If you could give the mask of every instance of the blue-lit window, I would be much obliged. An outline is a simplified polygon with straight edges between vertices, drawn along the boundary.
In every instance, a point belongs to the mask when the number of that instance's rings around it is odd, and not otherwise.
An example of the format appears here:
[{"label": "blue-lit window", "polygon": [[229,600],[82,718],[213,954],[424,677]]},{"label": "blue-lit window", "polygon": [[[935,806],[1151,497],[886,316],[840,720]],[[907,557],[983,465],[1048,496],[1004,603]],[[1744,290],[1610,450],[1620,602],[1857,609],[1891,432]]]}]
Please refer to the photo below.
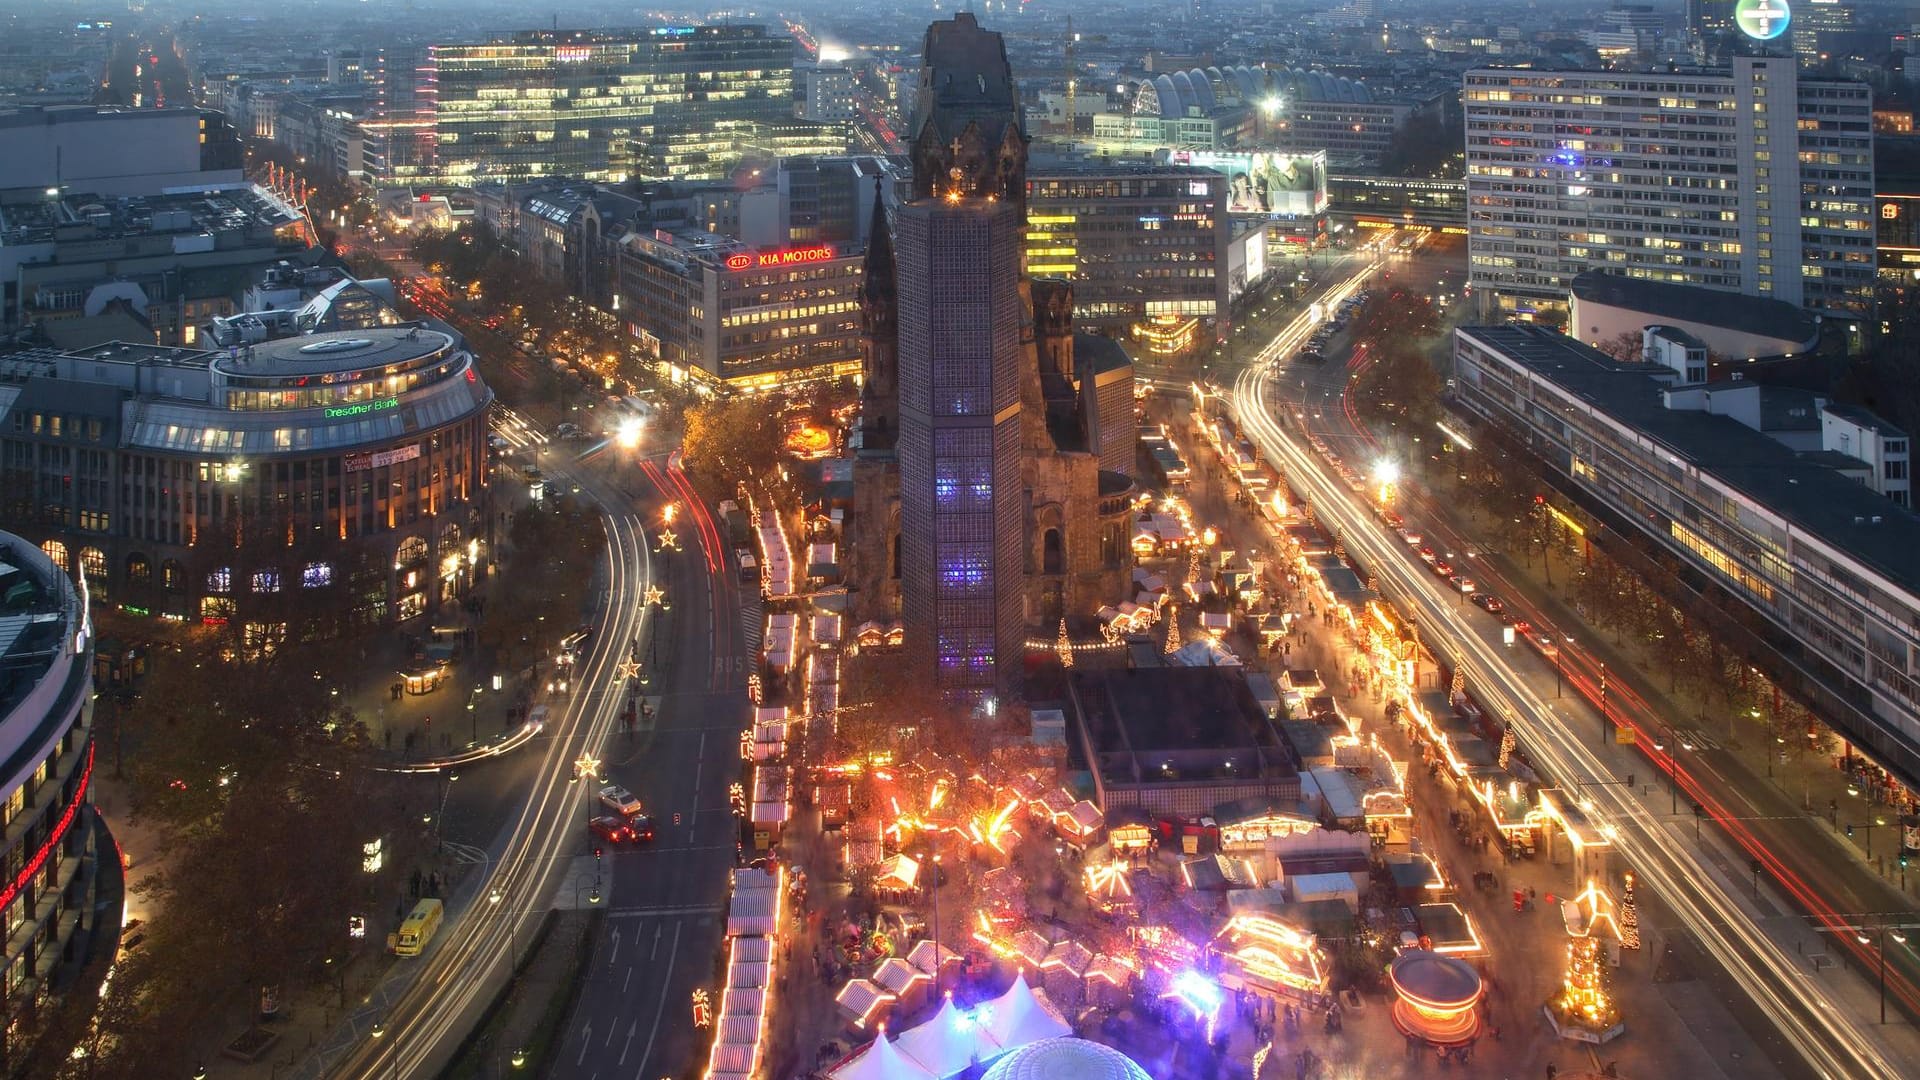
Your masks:
[{"label": "blue-lit window", "polygon": [[330,585],[333,579],[333,569],[330,563],[322,562],[308,563],[302,570],[302,588],[318,588]]},{"label": "blue-lit window", "polygon": [[207,576],[206,590],[210,593],[226,593],[230,591],[232,586],[230,567],[220,567],[212,570]]}]

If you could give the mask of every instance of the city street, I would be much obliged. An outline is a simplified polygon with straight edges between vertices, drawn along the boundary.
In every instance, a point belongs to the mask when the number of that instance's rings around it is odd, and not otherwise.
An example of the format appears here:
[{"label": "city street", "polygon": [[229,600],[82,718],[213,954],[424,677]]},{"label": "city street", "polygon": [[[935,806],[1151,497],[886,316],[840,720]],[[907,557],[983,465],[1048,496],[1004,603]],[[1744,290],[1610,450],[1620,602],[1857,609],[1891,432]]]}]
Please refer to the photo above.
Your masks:
[{"label": "city street", "polygon": [[[1296,491],[1311,502],[1321,522],[1334,529],[1357,561],[1378,578],[1382,591],[1418,619],[1425,641],[1438,655],[1458,655],[1469,688],[1487,706],[1512,721],[1532,759],[1563,786],[1580,788],[1580,803],[1627,863],[1756,1002],[1818,1074],[1838,1076],[1898,1076],[1897,1061],[1915,1059],[1909,1048],[1888,1048],[1881,1032],[1867,1026],[1850,978],[1809,979],[1806,962],[1756,925],[1756,912],[1738,883],[1700,855],[1690,837],[1665,820],[1666,796],[1617,782],[1633,766],[1610,750],[1595,751],[1598,717],[1569,701],[1552,699],[1552,672],[1501,647],[1496,635],[1465,612],[1457,594],[1411,557],[1365,505],[1325,473],[1324,465],[1290,428],[1275,421],[1274,407],[1292,408],[1271,361],[1291,355],[1311,329],[1304,317],[1273,341],[1261,358],[1238,375],[1230,395],[1234,412],[1267,459],[1284,468]],[[1362,288],[1371,271],[1363,270],[1327,288],[1322,302],[1334,304]]]},{"label": "city street", "polygon": [[[746,654],[742,640],[750,621],[757,633],[759,596],[744,596],[733,575],[731,559],[703,506],[674,466],[648,463],[644,472],[661,493],[658,505],[677,504],[684,539],[679,553],[658,556],[676,650],[659,686],[645,689],[659,698],[652,733],[613,736],[604,747],[604,775],[638,795],[655,821],[656,838],[651,844],[605,849],[606,879],[603,904],[607,912],[578,1004],[553,1062],[558,1074],[581,1078],[679,1076],[694,1062],[693,991],[704,988],[718,998],[716,967],[724,927],[727,871],[734,866],[738,827],[729,805],[728,788],[740,776],[739,732],[746,722]],[[558,905],[575,903],[563,888]]]},{"label": "city street", "polygon": [[618,510],[626,501],[588,471],[554,460],[549,467],[608,508],[605,613],[579,664],[578,690],[549,716],[548,738],[538,744],[538,773],[483,871],[469,877],[449,900],[449,921],[420,960],[402,964],[341,1025],[295,1076],[430,1075],[446,1062],[507,977],[518,942],[529,941],[545,909],[566,876],[580,837],[583,808],[592,797],[592,785],[575,782],[576,760],[607,745],[625,700],[617,672],[628,642],[642,635],[650,619],[644,601],[653,580],[652,559],[639,517]]}]

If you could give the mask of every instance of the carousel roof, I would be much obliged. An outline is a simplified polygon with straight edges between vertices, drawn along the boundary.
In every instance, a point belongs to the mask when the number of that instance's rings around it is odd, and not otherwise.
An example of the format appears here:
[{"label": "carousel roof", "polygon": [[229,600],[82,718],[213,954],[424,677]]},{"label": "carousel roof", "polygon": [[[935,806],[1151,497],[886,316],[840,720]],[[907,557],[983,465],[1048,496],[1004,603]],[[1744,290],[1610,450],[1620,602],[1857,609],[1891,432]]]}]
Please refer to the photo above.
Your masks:
[{"label": "carousel roof", "polygon": [[1070,1037],[1060,1037],[1043,1040],[1006,1054],[987,1071],[984,1080],[1127,1080],[1151,1080],[1148,1073],[1118,1050],[1086,1040]]}]

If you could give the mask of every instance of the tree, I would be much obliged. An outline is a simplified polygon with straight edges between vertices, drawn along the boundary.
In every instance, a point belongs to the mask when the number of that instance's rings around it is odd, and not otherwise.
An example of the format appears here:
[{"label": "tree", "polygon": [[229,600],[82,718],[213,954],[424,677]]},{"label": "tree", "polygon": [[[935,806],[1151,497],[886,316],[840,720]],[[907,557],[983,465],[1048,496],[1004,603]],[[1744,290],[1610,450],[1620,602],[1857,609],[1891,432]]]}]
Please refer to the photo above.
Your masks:
[{"label": "tree", "polygon": [[731,496],[737,482],[757,484],[770,493],[791,492],[790,481],[781,476],[784,459],[784,437],[778,400],[740,395],[724,395],[697,403],[686,410],[683,440],[683,462],[686,472],[709,502]]}]

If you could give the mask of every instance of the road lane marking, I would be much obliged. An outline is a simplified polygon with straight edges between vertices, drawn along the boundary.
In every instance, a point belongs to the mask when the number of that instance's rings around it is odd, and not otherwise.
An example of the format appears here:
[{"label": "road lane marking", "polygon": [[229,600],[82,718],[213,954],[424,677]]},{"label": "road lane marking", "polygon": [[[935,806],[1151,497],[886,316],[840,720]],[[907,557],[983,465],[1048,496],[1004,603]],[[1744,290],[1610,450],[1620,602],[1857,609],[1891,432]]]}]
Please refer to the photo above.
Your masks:
[{"label": "road lane marking", "polygon": [[590,1044],[591,1028],[591,1021],[584,1024],[581,1050],[576,1062],[576,1067],[582,1066],[584,1062],[584,1058]]},{"label": "road lane marking", "polygon": [[622,1053],[617,1064],[618,1067],[623,1067],[634,1036],[637,1032],[637,1017],[631,1025],[624,1044]]},{"label": "road lane marking", "polygon": [[656,925],[656,931],[650,952],[649,959],[650,963],[657,958],[658,945],[664,929],[664,923]]},{"label": "road lane marking", "polygon": [[640,1061],[640,1072],[644,1073],[649,1060],[666,1003],[666,991],[669,986],[672,972],[677,955],[677,949],[683,925],[676,922],[676,932],[670,949],[669,958],[661,982],[662,992],[656,1010],[656,1016],[650,1031],[649,1038]]}]

